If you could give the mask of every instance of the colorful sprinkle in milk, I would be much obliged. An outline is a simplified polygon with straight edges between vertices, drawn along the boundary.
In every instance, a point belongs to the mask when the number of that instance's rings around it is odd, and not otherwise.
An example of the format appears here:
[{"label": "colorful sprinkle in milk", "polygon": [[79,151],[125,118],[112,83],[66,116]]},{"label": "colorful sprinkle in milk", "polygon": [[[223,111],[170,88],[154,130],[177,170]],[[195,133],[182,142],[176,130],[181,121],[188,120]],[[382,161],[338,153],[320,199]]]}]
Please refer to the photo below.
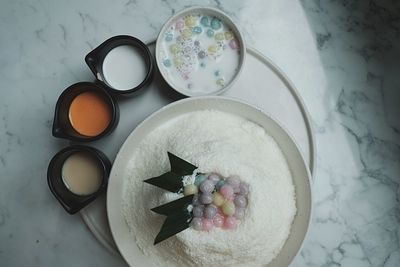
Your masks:
[{"label": "colorful sprinkle in milk", "polygon": [[216,17],[193,13],[173,21],[164,34],[159,55],[161,59],[163,70],[175,86],[193,93],[211,93],[219,90],[229,84],[236,74],[238,70],[240,58],[240,44],[235,35],[225,23]]}]

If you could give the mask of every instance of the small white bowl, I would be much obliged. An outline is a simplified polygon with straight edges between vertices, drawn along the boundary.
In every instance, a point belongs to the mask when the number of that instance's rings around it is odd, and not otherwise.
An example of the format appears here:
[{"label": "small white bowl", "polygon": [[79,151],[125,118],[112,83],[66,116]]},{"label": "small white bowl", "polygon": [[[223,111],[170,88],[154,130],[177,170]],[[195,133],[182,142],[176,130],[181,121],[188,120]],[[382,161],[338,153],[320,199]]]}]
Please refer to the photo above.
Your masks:
[{"label": "small white bowl", "polygon": [[[187,96],[194,96],[217,95],[222,93],[229,89],[239,77],[244,65],[246,54],[246,48],[243,36],[238,28],[229,16],[219,10],[219,9],[208,7],[195,6],[182,10],[170,18],[163,26],[157,38],[156,45],[156,63],[164,80],[175,90],[180,93]],[[188,89],[174,83],[170,76],[163,65],[163,47],[162,49],[165,35],[169,28],[178,20],[190,14],[197,14],[215,17],[217,18],[231,30],[239,45],[239,62],[234,75],[227,83],[222,86],[215,84],[215,90],[205,91],[202,92],[198,91],[191,91]],[[202,32],[201,34],[206,34],[206,32]]]}]

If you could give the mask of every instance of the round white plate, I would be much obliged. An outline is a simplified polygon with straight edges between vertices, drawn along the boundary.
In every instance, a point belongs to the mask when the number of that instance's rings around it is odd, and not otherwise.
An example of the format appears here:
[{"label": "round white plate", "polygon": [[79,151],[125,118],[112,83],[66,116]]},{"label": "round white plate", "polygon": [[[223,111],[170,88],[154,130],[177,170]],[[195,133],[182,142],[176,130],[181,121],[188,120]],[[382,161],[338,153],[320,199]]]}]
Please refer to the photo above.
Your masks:
[{"label": "round white plate", "polygon": [[[315,143],[307,110],[297,91],[281,70],[267,58],[253,49],[248,47],[246,60],[242,74],[233,86],[222,95],[243,100],[258,107],[279,121],[291,135],[298,144],[303,155],[307,162],[312,173],[314,172],[315,160]],[[184,97],[175,93],[163,80],[157,70],[153,82],[140,94],[133,98],[119,99],[120,113],[120,120],[118,126],[112,134],[91,144],[102,151],[113,161],[120,147],[127,137],[137,125],[153,112],[166,105]],[[80,212],[84,222],[97,239],[112,253],[118,255],[118,252],[110,231],[106,214],[105,197],[100,197]],[[154,53],[155,43],[153,40],[149,45],[150,50]]]},{"label": "round white plate", "polygon": [[298,147],[286,131],[275,121],[260,110],[242,102],[222,97],[211,96],[185,99],[170,104],[162,108],[143,121],[129,136],[119,151],[112,167],[107,193],[107,212],[112,234],[122,256],[130,266],[155,266],[150,258],[144,255],[137,246],[134,237],[130,232],[123,215],[123,194],[129,167],[128,165],[134,157],[136,150],[144,138],[157,127],[181,115],[195,111],[214,109],[243,117],[263,127],[267,133],[273,137],[280,147],[287,160],[295,187],[297,212],[294,218],[289,236],[280,253],[268,266],[288,266],[299,250],[307,231],[311,213],[311,175],[308,167]]}]

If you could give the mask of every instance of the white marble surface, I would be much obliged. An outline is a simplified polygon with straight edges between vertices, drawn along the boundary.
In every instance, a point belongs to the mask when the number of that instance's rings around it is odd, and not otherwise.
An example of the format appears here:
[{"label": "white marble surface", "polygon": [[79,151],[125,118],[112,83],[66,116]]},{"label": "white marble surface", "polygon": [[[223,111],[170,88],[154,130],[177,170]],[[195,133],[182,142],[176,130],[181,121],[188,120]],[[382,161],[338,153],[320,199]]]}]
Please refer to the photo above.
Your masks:
[{"label": "white marble surface", "polygon": [[[290,78],[298,88],[311,114],[316,133],[317,149],[317,169],[314,187],[315,207],[310,232],[293,266],[400,266],[400,188],[400,120],[400,81],[398,60],[400,56],[400,5],[390,1],[308,1],[280,0],[216,1],[191,1],[190,4],[207,4],[219,7],[231,15],[244,31],[247,43],[271,58]],[[145,40],[154,38],[165,20],[175,12],[186,6],[189,2],[145,0],[97,1],[3,0],[0,4],[0,187],[0,266],[125,266],[122,260],[108,253],[95,239],[81,221],[81,217],[67,215],[49,192],[46,182],[46,171],[49,160],[66,142],[52,137],[50,132],[55,102],[61,91],[69,85],[79,81],[92,80],[92,76],[83,59],[88,52],[108,37],[119,34],[130,34]]]}]

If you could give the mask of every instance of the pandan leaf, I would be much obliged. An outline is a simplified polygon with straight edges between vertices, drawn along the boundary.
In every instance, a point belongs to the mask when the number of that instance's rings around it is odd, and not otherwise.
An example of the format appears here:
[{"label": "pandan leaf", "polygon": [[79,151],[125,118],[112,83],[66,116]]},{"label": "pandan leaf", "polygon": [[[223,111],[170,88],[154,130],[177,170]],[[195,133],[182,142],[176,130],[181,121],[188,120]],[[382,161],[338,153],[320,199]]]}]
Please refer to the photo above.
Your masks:
[{"label": "pandan leaf", "polygon": [[197,167],[186,161],[169,152],[168,151],[168,155],[171,167],[171,171],[156,177],[150,178],[143,181],[145,182],[169,191],[175,193],[179,191],[183,187],[182,180],[182,176],[191,175]]},{"label": "pandan leaf", "polygon": [[190,163],[184,160],[169,152],[168,151],[168,155],[171,167],[171,172],[182,175],[183,176],[192,174],[195,169],[197,169],[197,167]]},{"label": "pandan leaf", "polygon": [[145,182],[161,188],[174,193],[178,192],[183,186],[182,181],[182,176],[174,173],[172,172],[168,172],[156,177],[154,177],[143,181]]},{"label": "pandan leaf", "polygon": [[[189,195],[154,208],[151,211],[167,216],[159,232],[154,241],[154,245],[188,228],[192,219],[192,214],[187,209],[188,206],[192,201],[194,195]],[[197,167],[169,152],[168,155],[171,167],[171,171],[158,176],[143,181],[150,184],[172,192],[179,192],[183,187],[182,178],[186,175],[191,175],[197,168]]]},{"label": "pandan leaf", "polygon": [[194,195],[189,195],[178,199],[159,206],[152,209],[151,210],[156,213],[168,216],[177,212],[181,210],[187,210],[188,205],[192,203],[192,200]]},{"label": "pandan leaf", "polygon": [[154,241],[154,245],[155,245],[184,230],[188,228],[189,228],[192,217],[190,213],[186,210],[180,210],[178,212],[168,216],[165,220],[159,232]]}]

